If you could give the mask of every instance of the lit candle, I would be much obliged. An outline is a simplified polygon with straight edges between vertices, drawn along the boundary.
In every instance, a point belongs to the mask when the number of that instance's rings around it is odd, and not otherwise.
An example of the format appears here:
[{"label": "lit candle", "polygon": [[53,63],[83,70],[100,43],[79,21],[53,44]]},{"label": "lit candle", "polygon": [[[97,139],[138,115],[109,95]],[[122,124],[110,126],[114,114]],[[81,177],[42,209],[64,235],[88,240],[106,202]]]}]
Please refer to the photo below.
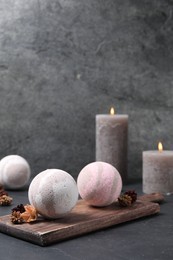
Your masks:
[{"label": "lit candle", "polygon": [[127,180],[127,153],[128,131],[128,115],[123,115],[115,114],[114,108],[110,108],[110,114],[98,115],[96,115],[96,161],[101,161],[109,163],[115,167],[119,172],[121,176],[123,181],[126,182]]},{"label": "lit candle", "polygon": [[157,151],[144,151],[143,154],[143,192],[146,193],[160,192],[165,194],[169,194],[173,192],[173,151],[165,151],[163,150],[163,146],[161,142],[159,142]]}]

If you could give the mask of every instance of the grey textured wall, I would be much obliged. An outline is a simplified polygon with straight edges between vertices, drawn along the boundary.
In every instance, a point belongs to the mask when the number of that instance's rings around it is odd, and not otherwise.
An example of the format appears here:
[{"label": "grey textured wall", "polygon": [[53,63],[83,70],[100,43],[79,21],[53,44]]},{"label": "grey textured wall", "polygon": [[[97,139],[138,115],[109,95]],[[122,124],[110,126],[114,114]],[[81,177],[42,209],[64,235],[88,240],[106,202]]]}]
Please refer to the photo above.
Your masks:
[{"label": "grey textured wall", "polygon": [[158,140],[162,140],[166,149],[173,149],[173,15],[173,1],[169,0],[126,0],[84,0],[0,0],[0,157],[10,154],[18,154],[24,157],[29,161],[34,175],[47,168],[62,168],[76,177],[82,167],[95,159],[95,114],[106,113],[113,104],[119,113],[129,113],[129,178],[141,178],[141,154],[143,150],[155,149]]}]

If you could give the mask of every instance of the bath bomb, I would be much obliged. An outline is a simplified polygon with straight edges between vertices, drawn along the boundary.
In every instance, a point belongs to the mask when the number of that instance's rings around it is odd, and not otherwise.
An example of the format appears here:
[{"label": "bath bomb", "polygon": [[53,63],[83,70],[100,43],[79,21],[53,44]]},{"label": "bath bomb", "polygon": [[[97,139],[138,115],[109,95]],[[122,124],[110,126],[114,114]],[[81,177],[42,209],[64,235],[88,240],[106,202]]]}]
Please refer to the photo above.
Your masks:
[{"label": "bath bomb", "polygon": [[22,157],[18,155],[9,155],[0,160],[0,183],[7,189],[19,189],[25,186],[28,182],[30,178],[31,172],[30,167],[27,161]]},{"label": "bath bomb", "polygon": [[78,200],[78,192],[77,185],[74,179],[71,175],[64,171],[59,169],[47,169],[37,175],[32,181],[29,187],[28,196],[30,204],[34,206],[38,212],[40,214],[46,218],[50,218],[55,219],[63,216],[72,210],[72,209],[76,204]]},{"label": "bath bomb", "polygon": [[110,205],[111,204],[116,201],[120,194],[122,189],[122,180],[120,175],[116,168],[114,167],[110,164],[103,162],[94,162],[85,166],[80,172],[78,176],[77,183],[78,190],[80,195],[82,199],[86,201],[89,205],[101,207]]}]

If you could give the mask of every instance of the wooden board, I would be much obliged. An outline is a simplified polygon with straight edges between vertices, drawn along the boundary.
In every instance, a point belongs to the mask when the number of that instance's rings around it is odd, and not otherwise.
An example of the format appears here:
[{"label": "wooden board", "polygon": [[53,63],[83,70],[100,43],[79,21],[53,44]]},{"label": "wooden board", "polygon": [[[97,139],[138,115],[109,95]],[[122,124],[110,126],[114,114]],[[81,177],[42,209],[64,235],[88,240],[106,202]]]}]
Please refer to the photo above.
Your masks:
[{"label": "wooden board", "polygon": [[40,217],[37,222],[31,223],[26,223],[17,225],[12,224],[10,220],[10,215],[0,217],[0,231],[7,234],[42,246],[46,246],[53,243],[91,232],[105,228],[125,222],[137,219],[146,216],[155,214],[160,211],[160,206],[156,203],[148,202],[149,200],[158,201],[158,195],[154,200],[154,196],[147,197],[143,196],[142,198],[135,203],[131,207],[123,208],[118,205],[118,203],[115,203],[110,206],[102,208],[98,208],[89,206],[82,200],[79,201],[74,209],[65,217],[60,219],[54,220],[46,220]]}]

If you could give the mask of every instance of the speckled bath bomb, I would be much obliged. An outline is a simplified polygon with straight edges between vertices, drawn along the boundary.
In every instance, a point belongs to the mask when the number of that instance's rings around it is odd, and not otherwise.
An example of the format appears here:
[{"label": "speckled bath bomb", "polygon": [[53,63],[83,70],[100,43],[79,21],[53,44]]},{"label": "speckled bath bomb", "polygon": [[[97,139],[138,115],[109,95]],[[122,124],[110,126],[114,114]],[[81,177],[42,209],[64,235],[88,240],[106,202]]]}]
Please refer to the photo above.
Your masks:
[{"label": "speckled bath bomb", "polygon": [[0,183],[7,189],[19,189],[24,187],[28,182],[30,178],[31,172],[30,167],[27,161],[22,157],[18,155],[9,155],[0,160]]},{"label": "speckled bath bomb", "polygon": [[101,207],[103,206],[107,206],[111,204],[116,201],[120,194],[122,189],[122,180],[120,175],[116,168],[109,164],[104,162],[93,162],[84,167],[81,171],[78,176],[77,183],[79,193],[82,199],[86,201],[89,205]]},{"label": "speckled bath bomb", "polygon": [[34,206],[39,213],[46,218],[50,218],[55,219],[63,216],[67,213],[71,211],[76,204],[78,200],[78,191],[76,183],[72,176],[66,172],[62,170],[58,169],[47,169],[36,176],[32,181],[29,187],[28,194],[30,204]]}]

